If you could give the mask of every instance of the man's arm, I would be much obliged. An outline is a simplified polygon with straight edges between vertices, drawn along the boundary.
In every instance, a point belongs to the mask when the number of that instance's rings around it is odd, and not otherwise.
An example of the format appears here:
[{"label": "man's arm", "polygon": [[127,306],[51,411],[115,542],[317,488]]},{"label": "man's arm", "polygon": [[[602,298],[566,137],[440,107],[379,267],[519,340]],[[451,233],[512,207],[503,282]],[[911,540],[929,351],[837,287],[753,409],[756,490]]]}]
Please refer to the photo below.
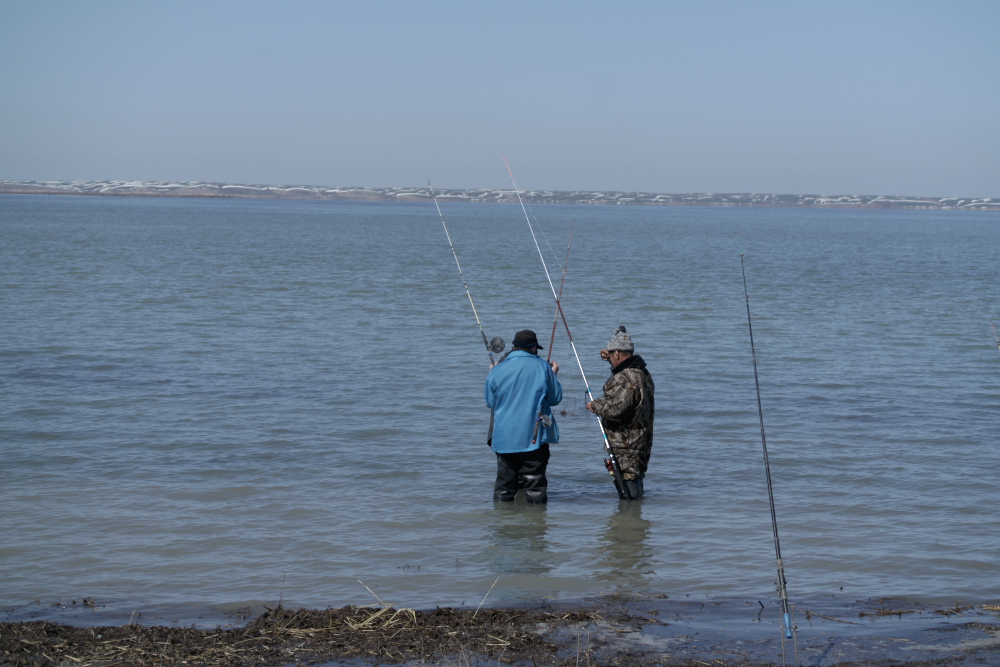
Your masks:
[{"label": "man's arm", "polygon": [[558,405],[562,399],[562,389],[561,384],[556,375],[558,368],[558,364],[555,364],[555,368],[550,368],[546,375],[547,384],[546,391],[546,400],[550,406]]},{"label": "man's arm", "polygon": [[623,373],[619,373],[610,380],[605,386],[605,397],[596,399],[587,404],[586,408],[604,419],[619,420],[627,416],[634,406],[634,393],[630,388]]},{"label": "man's arm", "polygon": [[487,377],[484,386],[484,397],[487,407],[494,409],[495,407],[494,400],[495,398],[494,389],[491,382],[492,376],[492,370]]}]

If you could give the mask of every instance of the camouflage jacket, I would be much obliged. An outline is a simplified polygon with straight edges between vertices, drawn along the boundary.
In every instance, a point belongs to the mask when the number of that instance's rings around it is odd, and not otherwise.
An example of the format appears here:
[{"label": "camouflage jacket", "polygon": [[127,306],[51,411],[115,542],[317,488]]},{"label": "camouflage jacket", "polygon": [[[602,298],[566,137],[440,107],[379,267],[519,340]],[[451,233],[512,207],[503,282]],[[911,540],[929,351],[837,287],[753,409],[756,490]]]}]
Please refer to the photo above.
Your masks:
[{"label": "camouflage jacket", "polygon": [[604,397],[593,401],[594,412],[601,417],[609,442],[622,470],[624,479],[642,478],[645,474],[650,456],[653,436],[654,406],[654,383],[646,368],[644,360],[638,355],[633,355],[611,370],[613,375],[604,384]]}]

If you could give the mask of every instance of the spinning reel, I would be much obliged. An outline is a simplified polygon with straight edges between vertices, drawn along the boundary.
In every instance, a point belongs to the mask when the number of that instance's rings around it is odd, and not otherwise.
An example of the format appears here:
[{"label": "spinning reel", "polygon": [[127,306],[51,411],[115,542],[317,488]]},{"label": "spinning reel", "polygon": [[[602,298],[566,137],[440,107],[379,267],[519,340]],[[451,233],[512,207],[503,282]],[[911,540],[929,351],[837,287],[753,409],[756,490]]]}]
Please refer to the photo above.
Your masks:
[{"label": "spinning reel", "polygon": [[498,354],[502,352],[505,348],[505,342],[502,338],[498,337],[493,337],[489,342],[487,346],[490,352],[494,354]]}]

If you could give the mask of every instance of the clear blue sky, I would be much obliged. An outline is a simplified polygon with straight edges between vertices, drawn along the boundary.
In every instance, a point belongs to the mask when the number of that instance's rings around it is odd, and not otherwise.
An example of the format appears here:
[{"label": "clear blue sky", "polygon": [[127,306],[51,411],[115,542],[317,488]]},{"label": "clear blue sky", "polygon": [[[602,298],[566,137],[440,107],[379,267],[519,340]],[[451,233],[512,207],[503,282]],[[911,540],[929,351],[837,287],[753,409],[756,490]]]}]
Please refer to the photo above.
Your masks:
[{"label": "clear blue sky", "polygon": [[1000,196],[1000,3],[996,0],[887,1],[867,0],[576,2],[337,2],[193,2],[0,0],[0,179],[185,180],[271,184],[418,186],[430,179],[441,188],[505,188],[510,186],[500,153],[506,153],[522,188],[714,192]]}]

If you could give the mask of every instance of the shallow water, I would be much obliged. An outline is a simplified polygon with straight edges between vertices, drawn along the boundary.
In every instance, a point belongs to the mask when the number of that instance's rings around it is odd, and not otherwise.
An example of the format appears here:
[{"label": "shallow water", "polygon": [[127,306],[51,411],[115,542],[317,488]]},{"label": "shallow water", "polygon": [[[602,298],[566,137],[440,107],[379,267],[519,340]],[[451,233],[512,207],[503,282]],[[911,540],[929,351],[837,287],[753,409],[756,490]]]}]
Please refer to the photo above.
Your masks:
[{"label": "shallow water", "polygon": [[[0,262],[5,332],[0,350],[3,403],[0,482],[0,601],[5,607],[91,597],[126,608],[168,604],[188,608],[275,600],[316,607],[375,601],[364,585],[385,601],[412,607],[511,602],[580,598],[618,590],[650,595],[773,598],[774,559],[740,262],[743,246],[781,544],[791,598],[900,596],[927,602],[988,601],[1000,597],[1000,521],[996,507],[1000,357],[987,319],[998,318],[1000,214],[987,212],[535,206],[545,236],[539,239],[556,282],[572,220],[576,222],[563,305],[589,381],[598,394],[608,369],[596,354],[619,323],[628,326],[658,385],[656,434],[644,501],[620,504],[601,462],[601,437],[594,417],[583,411],[584,385],[563,330],[553,346],[566,396],[551,465],[548,507],[492,506],[494,459],[483,442],[489,415],[481,399],[488,359],[436,210],[430,204],[0,196]],[[445,204],[442,209],[487,333],[509,339],[522,327],[550,336],[555,304],[521,210],[515,206]]]}]

